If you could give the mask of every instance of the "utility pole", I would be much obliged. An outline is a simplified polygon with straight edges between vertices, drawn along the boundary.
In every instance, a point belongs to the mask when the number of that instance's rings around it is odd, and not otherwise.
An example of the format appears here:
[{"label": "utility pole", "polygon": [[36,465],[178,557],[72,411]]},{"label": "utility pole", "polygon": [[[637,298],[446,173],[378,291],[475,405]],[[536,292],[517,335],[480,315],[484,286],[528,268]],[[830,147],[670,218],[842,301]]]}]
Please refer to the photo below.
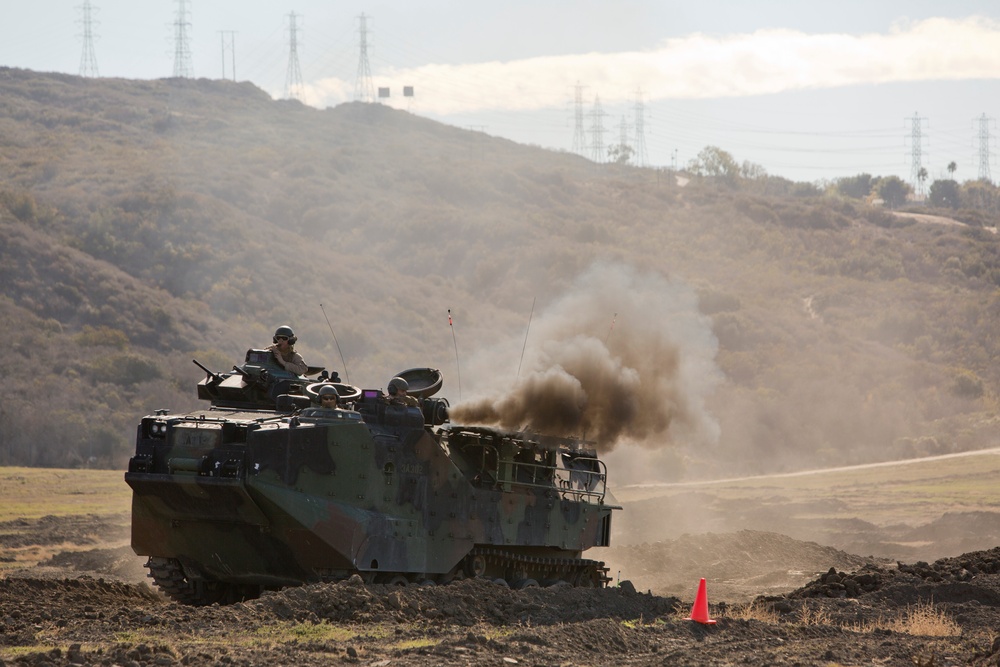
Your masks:
[{"label": "utility pole", "polygon": [[647,154],[645,140],[645,108],[642,90],[638,89],[636,92],[635,115],[634,123],[635,129],[635,137],[634,146],[636,162],[638,166],[643,167],[647,165]]},{"label": "utility pole", "polygon": [[921,195],[924,195],[923,188],[924,172],[922,162],[923,151],[922,149],[923,137],[922,128],[927,119],[921,117],[915,112],[914,116],[908,119],[910,122],[910,145],[911,167],[910,180],[915,192]]},{"label": "utility pole", "polygon": [[363,12],[359,18],[359,26],[360,46],[359,61],[356,81],[355,100],[370,103],[374,103],[376,99],[368,55],[367,28],[367,18]]},{"label": "utility pole", "polygon": [[994,119],[987,117],[984,112],[977,120],[979,125],[978,136],[979,162],[979,180],[987,182],[992,182],[990,168],[990,144],[991,138],[989,128],[990,123]]},{"label": "utility pole", "polygon": [[186,0],[176,0],[178,7],[173,25],[174,29],[174,62],[173,77],[185,78],[193,76],[192,58],[188,38],[188,31],[190,24],[187,20]]},{"label": "utility pole", "polygon": [[587,147],[584,128],[583,93],[584,88],[578,81],[575,86],[574,132],[572,152],[585,156]]},{"label": "utility pole", "polygon": [[289,56],[286,76],[285,95],[286,99],[297,99],[301,100],[303,91],[303,82],[298,59],[297,16],[293,11],[288,15],[289,19]]},{"label": "utility pole", "polygon": [[590,113],[591,123],[591,158],[594,162],[599,164],[604,162],[604,151],[603,134],[605,130],[603,123],[603,118],[606,115],[602,108],[599,96],[595,96],[594,107]]},{"label": "utility pole", "polygon": [[80,76],[85,77],[98,77],[99,75],[93,41],[92,22],[92,12],[98,9],[91,6],[90,0],[85,0],[81,7],[83,17],[81,20],[83,27],[83,49],[81,57],[80,70]]},{"label": "utility pole", "polygon": [[219,31],[221,41],[222,53],[222,79],[226,79],[226,35],[229,35],[229,48],[231,55],[231,60],[232,80],[236,82],[235,49],[235,37],[236,31],[223,31]]},{"label": "utility pole", "polygon": [[471,125],[473,126],[468,126],[470,130],[479,133],[480,160],[485,159],[486,132],[487,126],[483,125]]}]

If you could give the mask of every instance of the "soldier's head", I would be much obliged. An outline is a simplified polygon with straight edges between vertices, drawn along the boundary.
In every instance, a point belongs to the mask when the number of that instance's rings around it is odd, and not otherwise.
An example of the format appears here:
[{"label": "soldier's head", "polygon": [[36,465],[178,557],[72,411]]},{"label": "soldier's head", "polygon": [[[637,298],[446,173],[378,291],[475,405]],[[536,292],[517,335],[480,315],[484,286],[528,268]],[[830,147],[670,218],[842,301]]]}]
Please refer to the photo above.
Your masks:
[{"label": "soldier's head", "polygon": [[292,330],[289,326],[283,325],[276,329],[273,336],[273,343],[280,344],[286,341],[289,346],[294,345],[297,339]]},{"label": "soldier's head", "polygon": [[387,388],[388,394],[393,397],[402,396],[406,396],[408,391],[408,384],[405,379],[397,376],[391,379]]},{"label": "soldier's head", "polygon": [[338,406],[339,394],[336,388],[331,385],[325,385],[319,389],[318,396],[321,407],[326,407],[330,408]]}]

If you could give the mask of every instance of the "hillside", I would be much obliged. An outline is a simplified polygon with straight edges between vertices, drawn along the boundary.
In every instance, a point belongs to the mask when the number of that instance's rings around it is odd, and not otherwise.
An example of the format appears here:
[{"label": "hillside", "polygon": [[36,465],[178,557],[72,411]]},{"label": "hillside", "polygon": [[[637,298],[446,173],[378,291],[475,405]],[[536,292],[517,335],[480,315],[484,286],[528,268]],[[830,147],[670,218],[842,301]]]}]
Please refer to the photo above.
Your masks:
[{"label": "hillside", "polygon": [[396,371],[416,366],[441,368],[457,415],[488,414],[512,424],[535,424],[556,386],[571,392],[574,411],[562,427],[600,439],[622,481],[793,469],[996,446],[1000,304],[997,236],[979,227],[924,224],[855,202],[766,179],[734,185],[703,177],[678,182],[671,173],[604,165],[443,125],[379,105],[348,104],[323,111],[271,98],[248,83],[182,79],[147,81],[91,79],[0,68],[0,334],[10,341],[0,395],[0,464],[123,467],[138,417],[157,408],[195,406],[194,384],[203,376],[191,359],[225,371],[251,346],[266,346],[276,325],[291,324],[307,362],[332,368],[358,386],[382,387]]}]

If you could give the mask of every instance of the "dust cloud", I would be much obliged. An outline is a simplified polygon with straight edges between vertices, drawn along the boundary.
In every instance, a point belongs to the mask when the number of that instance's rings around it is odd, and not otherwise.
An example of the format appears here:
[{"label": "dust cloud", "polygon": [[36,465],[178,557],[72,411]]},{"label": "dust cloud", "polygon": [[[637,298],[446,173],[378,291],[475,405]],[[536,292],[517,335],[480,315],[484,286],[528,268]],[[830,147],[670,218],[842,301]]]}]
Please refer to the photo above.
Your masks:
[{"label": "dust cloud", "polygon": [[[450,409],[452,422],[490,424],[511,430],[522,430],[594,441],[598,450],[605,453],[621,443],[633,443],[648,447],[662,447],[679,437],[716,441],[719,427],[705,407],[705,399],[722,377],[713,360],[718,346],[707,319],[698,312],[696,295],[690,287],[656,273],[641,273],[627,265],[602,263],[594,265],[577,279],[567,292],[536,314],[525,339],[525,353],[517,380],[510,391],[461,402]],[[479,359],[479,367],[488,367],[488,360]]]}]

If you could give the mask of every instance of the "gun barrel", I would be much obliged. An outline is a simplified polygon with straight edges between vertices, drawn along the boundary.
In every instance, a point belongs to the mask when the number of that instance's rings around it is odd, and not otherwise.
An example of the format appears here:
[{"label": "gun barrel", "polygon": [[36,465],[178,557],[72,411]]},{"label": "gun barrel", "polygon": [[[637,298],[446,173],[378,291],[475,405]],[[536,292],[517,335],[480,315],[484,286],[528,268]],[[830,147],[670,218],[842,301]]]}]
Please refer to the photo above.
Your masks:
[{"label": "gun barrel", "polygon": [[203,370],[209,375],[217,382],[221,381],[222,378],[216,373],[212,371],[198,361],[192,358],[193,363]]}]

